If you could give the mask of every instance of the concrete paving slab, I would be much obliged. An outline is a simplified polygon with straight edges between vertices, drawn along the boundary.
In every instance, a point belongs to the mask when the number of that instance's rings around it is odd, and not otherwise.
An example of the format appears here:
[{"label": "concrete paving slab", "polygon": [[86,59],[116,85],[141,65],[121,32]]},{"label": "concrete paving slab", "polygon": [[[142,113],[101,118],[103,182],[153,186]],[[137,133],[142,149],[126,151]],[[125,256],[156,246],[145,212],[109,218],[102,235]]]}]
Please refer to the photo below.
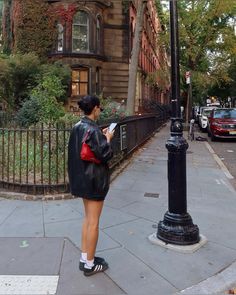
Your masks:
[{"label": "concrete paving slab", "polygon": [[134,216],[143,218],[152,222],[155,223],[160,220],[161,216],[163,216],[166,211],[166,202],[163,203],[163,200],[155,199],[148,198],[148,200],[134,203],[123,208],[122,207],[122,211],[133,215]]},{"label": "concrete paving slab", "polygon": [[145,220],[139,219],[126,224],[125,226],[121,225],[112,229],[114,230],[107,229],[106,232],[118,242],[122,245],[131,253],[147,263],[152,268],[168,281],[170,281],[177,289],[183,289],[186,287],[197,283],[208,277],[213,275],[221,269],[225,268],[230,262],[236,258],[236,251],[232,249],[210,242],[194,253],[190,255],[172,252],[171,250],[164,249],[151,244],[148,240],[148,236],[153,233],[152,225],[153,224]]},{"label": "concrete paving slab", "polygon": [[0,224],[1,224],[16,210],[17,206],[18,205],[14,203],[9,200],[1,199],[0,200]]},{"label": "concrete paving slab", "polygon": [[106,257],[109,262],[110,268],[106,272],[109,277],[114,281],[124,290],[126,294],[138,294],[142,295],[147,293],[151,295],[160,294],[170,294],[176,291],[176,288],[173,287],[170,282],[169,282],[162,277],[149,266],[146,262],[141,260],[136,256],[123,248],[111,250],[105,252]]},{"label": "concrete paving slab", "polygon": [[[233,219],[233,216],[221,216],[220,212],[219,211],[219,216],[216,216],[207,211],[203,212],[200,209],[197,213],[196,211],[191,212],[192,216],[197,223],[199,227],[200,227],[203,234],[206,235],[208,240],[221,245],[225,247],[228,247],[236,250],[235,236],[232,234],[232,230],[235,226],[235,219]],[[196,216],[195,218],[193,217]]]},{"label": "concrete paving slab", "polygon": [[129,214],[127,214],[119,210],[104,206],[102,215],[100,221],[100,228],[103,229],[107,228],[112,227],[119,224],[125,224],[125,223],[136,219],[136,217]]},{"label": "concrete paving slab", "polygon": [[43,202],[44,222],[47,223],[53,222],[64,221],[72,219],[77,219],[82,217],[82,216],[79,212],[72,208],[64,201],[60,202]]},{"label": "concrete paving slab", "polygon": [[112,186],[111,184],[112,189],[120,189],[124,190],[125,189],[129,190],[133,185],[135,181],[133,179],[127,178],[121,176],[121,177],[118,178],[113,181]]},{"label": "concrete paving slab", "polygon": [[[81,219],[65,221],[61,222],[57,222],[45,224],[45,229],[46,237],[64,237],[69,238],[79,249],[81,245],[81,239],[82,221],[82,217]],[[120,244],[116,242],[105,233],[102,231],[100,231],[98,243],[97,248],[98,251],[120,247]]]},{"label": "concrete paving slab", "polygon": [[84,213],[84,211],[83,202],[81,198],[75,198],[77,199],[72,199],[64,201],[69,205],[67,206],[69,206],[81,214],[82,217]]},{"label": "concrete paving slab", "polygon": [[110,191],[109,191],[105,201],[105,206],[106,206],[117,209],[124,207],[137,201],[137,198],[141,198],[143,197],[143,193],[141,192],[136,192],[118,189],[111,188]]},{"label": "concrete paving slab", "polygon": [[60,263],[63,250],[64,239],[51,238],[47,239],[43,238],[33,238],[24,237],[20,238],[0,238],[0,247],[1,251],[0,260],[0,275],[55,275],[59,273],[60,267]]},{"label": "concrete paving slab", "polygon": [[97,274],[88,278],[84,276],[82,272],[79,269],[79,262],[80,252],[70,241],[66,241],[62,260],[61,265],[60,277],[57,291],[57,295],[67,295],[104,294],[110,295],[111,294],[124,294],[123,290],[117,286],[117,284],[109,278],[109,276],[104,273]]},{"label": "concrete paving slab", "polygon": [[43,217],[42,212],[42,202],[31,202],[21,201],[20,205],[17,205],[16,209],[12,213],[10,216],[8,216],[0,226],[0,237],[23,237],[21,236],[30,237],[43,237],[44,235]]},{"label": "concrete paving slab", "polygon": [[48,237],[65,237],[70,239],[75,245],[80,246],[80,237],[81,229],[82,217],[81,219],[77,219],[66,221],[50,223],[45,223],[45,236]]}]

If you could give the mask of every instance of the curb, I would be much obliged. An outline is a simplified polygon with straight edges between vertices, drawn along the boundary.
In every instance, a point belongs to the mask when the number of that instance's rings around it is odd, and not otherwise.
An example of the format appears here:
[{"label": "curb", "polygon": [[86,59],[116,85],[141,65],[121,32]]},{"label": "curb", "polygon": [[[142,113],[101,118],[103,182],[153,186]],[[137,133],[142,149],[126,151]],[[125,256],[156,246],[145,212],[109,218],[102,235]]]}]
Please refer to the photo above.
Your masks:
[{"label": "curb", "polygon": [[14,200],[34,201],[39,201],[37,200],[46,201],[62,200],[75,199],[76,197],[68,193],[60,194],[41,195],[31,195],[23,193],[11,192],[4,191],[0,191],[0,198],[2,198]]},{"label": "curb", "polygon": [[185,289],[177,293],[175,293],[176,295],[187,294],[218,294],[223,293],[223,294],[235,284],[236,284],[236,262],[233,262],[232,264],[215,275],[191,287]]},{"label": "curb", "polygon": [[233,177],[225,165],[215,152],[208,142],[205,142],[205,144],[210,153],[212,154],[215,160],[218,164],[228,179],[234,179],[234,175]]}]

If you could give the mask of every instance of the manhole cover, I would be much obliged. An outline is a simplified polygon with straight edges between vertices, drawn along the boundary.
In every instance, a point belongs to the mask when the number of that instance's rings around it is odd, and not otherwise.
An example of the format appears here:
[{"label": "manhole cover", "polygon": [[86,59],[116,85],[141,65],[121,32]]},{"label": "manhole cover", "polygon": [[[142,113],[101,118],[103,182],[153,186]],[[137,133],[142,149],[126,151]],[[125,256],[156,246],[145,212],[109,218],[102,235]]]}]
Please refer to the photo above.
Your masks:
[{"label": "manhole cover", "polygon": [[159,198],[159,194],[157,193],[147,193],[147,191],[144,195],[144,197],[158,198]]}]

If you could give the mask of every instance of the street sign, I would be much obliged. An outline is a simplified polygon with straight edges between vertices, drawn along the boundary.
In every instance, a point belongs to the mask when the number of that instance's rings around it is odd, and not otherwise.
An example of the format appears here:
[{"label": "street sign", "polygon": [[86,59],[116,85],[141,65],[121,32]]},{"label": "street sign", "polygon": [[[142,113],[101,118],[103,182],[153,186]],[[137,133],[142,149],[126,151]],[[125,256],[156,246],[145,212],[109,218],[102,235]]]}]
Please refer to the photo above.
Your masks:
[{"label": "street sign", "polygon": [[188,71],[185,73],[186,83],[186,84],[190,84],[191,82],[191,73],[192,72]]}]

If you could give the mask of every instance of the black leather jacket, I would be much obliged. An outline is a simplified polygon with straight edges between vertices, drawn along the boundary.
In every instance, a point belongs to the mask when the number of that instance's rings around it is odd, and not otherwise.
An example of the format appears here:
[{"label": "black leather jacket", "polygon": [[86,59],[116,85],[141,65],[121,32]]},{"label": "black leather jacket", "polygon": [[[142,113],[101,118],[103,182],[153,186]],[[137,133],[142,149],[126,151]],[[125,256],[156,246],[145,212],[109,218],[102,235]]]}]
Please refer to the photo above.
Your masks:
[{"label": "black leather jacket", "polygon": [[[111,146],[107,141],[105,136],[103,134],[98,125],[87,117],[83,117],[73,128],[70,135],[68,150],[68,171],[71,194],[77,196],[88,199],[99,200],[103,200],[108,192],[110,179],[109,168],[107,162],[112,158],[113,154]],[[89,135],[86,142],[94,153],[97,159],[101,160],[101,164],[81,160],[80,153],[83,140],[88,130],[90,130]]]}]

